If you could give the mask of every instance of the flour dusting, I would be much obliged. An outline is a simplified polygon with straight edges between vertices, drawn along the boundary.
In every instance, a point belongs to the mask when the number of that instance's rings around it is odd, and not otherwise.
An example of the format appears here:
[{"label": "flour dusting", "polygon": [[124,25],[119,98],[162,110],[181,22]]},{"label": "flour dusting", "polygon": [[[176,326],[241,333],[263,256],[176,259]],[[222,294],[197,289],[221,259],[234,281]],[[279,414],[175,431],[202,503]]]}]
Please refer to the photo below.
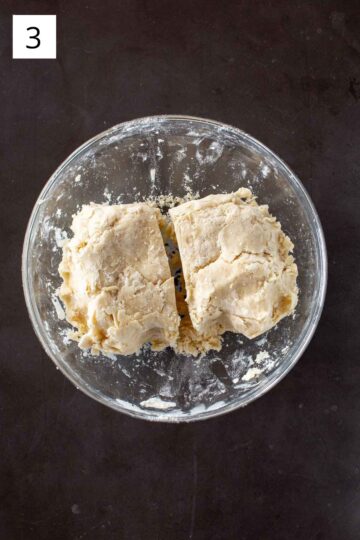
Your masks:
[{"label": "flour dusting", "polygon": [[153,397],[141,402],[140,405],[145,408],[150,408],[154,409],[167,410],[172,409],[176,407],[176,402],[166,401],[163,400],[159,397]]},{"label": "flour dusting", "polygon": [[263,371],[261,369],[257,368],[250,368],[242,378],[242,380],[247,382],[256,377],[257,377],[262,374]]}]

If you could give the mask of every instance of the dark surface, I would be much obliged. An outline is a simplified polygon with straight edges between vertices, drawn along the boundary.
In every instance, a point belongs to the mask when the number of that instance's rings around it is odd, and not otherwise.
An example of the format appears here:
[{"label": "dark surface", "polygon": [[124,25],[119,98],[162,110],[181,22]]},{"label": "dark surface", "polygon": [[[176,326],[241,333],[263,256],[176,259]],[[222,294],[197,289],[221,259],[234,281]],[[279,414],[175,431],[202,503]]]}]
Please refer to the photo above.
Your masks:
[{"label": "dark surface", "polygon": [[[1,1],[0,38],[1,55],[0,206],[1,231],[0,496],[0,540],[64,539],[197,540],[357,540],[360,536],[360,365],[359,357],[360,174],[360,17],[358,0],[313,2],[278,1],[114,0],[78,2]],[[329,284],[325,309],[314,339],[298,365],[274,390],[246,408],[217,419],[191,425],[154,425],[125,417],[87,398],[69,383],[45,355],[32,330],[24,304],[20,274],[21,247],[30,211],[45,181],[62,160],[81,143],[111,125],[140,116],[160,113],[194,114],[230,123],[254,135],[274,150],[294,169],[310,192],[324,226],[329,253]],[[11,60],[11,14],[58,14],[58,60]]]}]

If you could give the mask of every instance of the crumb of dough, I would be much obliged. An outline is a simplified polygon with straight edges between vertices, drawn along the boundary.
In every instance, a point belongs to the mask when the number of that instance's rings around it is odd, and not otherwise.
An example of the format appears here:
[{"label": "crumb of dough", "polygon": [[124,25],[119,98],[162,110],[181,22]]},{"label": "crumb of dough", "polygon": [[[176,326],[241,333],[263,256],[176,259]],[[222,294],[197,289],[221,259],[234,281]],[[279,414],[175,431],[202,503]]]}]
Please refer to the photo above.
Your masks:
[{"label": "crumb of dough", "polygon": [[258,205],[250,190],[242,188],[235,193],[210,195],[202,199],[187,202],[169,210],[174,226],[182,264],[187,292],[186,300],[189,310],[189,314],[193,327],[198,333],[215,337],[229,331],[240,333],[249,338],[255,338],[276,325],[279,320],[293,312],[297,303],[298,291],[296,283],[297,267],[292,256],[293,244],[281,229],[280,223],[270,215],[267,205]]},{"label": "crumb of dough", "polygon": [[78,340],[80,348],[91,349],[93,354],[101,352],[127,355],[137,352],[146,342],[152,342],[154,350],[159,350],[175,344],[178,336],[179,316],[176,309],[174,286],[159,226],[160,211],[143,203],[121,205],[93,204],[83,206],[80,212],[74,216],[72,226],[74,236],[63,245],[63,257],[58,271],[63,279],[59,295],[65,306],[67,320],[78,329],[71,337]]},{"label": "crumb of dough", "polygon": [[199,192],[192,192],[189,188],[186,194],[182,197],[169,194],[155,196],[151,196],[145,200],[148,205],[159,208],[162,212],[166,212],[168,209],[173,208],[179,205],[189,201],[198,199],[200,197]]}]

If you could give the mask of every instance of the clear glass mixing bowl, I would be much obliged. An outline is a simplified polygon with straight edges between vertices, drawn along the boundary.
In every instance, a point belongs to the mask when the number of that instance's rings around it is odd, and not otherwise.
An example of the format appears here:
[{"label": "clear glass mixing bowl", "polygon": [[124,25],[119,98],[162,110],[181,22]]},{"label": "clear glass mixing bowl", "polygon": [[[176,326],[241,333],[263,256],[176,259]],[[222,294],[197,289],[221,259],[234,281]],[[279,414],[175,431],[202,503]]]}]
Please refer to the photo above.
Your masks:
[{"label": "clear glass mixing bowl", "polygon": [[[117,410],[143,419],[173,422],[190,421],[212,417],[248,404],[274,386],[294,366],[312,337],[320,316],[325,296],[327,269],[326,249],[320,222],[311,200],[297,177],[273,152],[252,137],[238,129],[214,121],[184,116],[159,116],[135,120],[118,125],[98,135],[80,147],[54,172],[37,200],[30,219],[24,242],[22,273],[26,301],[34,329],[44,348],[56,365],[77,387],[96,400]],[[58,266],[61,259],[61,240],[68,234],[73,215],[83,204],[93,202],[131,202],[162,194],[171,194],[183,197],[191,189],[202,197],[211,193],[235,191],[242,186],[251,188],[261,204],[267,204],[295,245],[295,255],[299,270],[299,300],[295,316],[286,318],[266,334],[253,341],[227,332],[221,353],[214,351],[199,359],[175,354],[172,350],[153,352],[145,348],[140,354],[126,357],[91,356],[66,337],[69,325],[62,317],[62,309],[55,293],[60,284]]]}]

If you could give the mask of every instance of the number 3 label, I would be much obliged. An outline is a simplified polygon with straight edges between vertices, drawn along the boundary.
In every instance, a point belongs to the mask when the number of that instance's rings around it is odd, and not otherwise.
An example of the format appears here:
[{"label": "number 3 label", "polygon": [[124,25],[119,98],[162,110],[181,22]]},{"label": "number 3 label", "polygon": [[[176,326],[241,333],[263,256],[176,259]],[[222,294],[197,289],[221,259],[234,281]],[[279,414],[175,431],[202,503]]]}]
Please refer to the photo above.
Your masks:
[{"label": "number 3 label", "polygon": [[13,59],[56,59],[56,15],[13,15]]},{"label": "number 3 label", "polygon": [[38,36],[39,36],[40,32],[39,28],[35,27],[29,27],[28,26],[27,31],[35,31],[35,34],[31,36],[30,37],[29,35],[30,39],[36,40],[36,44],[34,45],[26,45],[26,48],[30,49],[34,49],[39,47],[41,43],[41,42]]}]

